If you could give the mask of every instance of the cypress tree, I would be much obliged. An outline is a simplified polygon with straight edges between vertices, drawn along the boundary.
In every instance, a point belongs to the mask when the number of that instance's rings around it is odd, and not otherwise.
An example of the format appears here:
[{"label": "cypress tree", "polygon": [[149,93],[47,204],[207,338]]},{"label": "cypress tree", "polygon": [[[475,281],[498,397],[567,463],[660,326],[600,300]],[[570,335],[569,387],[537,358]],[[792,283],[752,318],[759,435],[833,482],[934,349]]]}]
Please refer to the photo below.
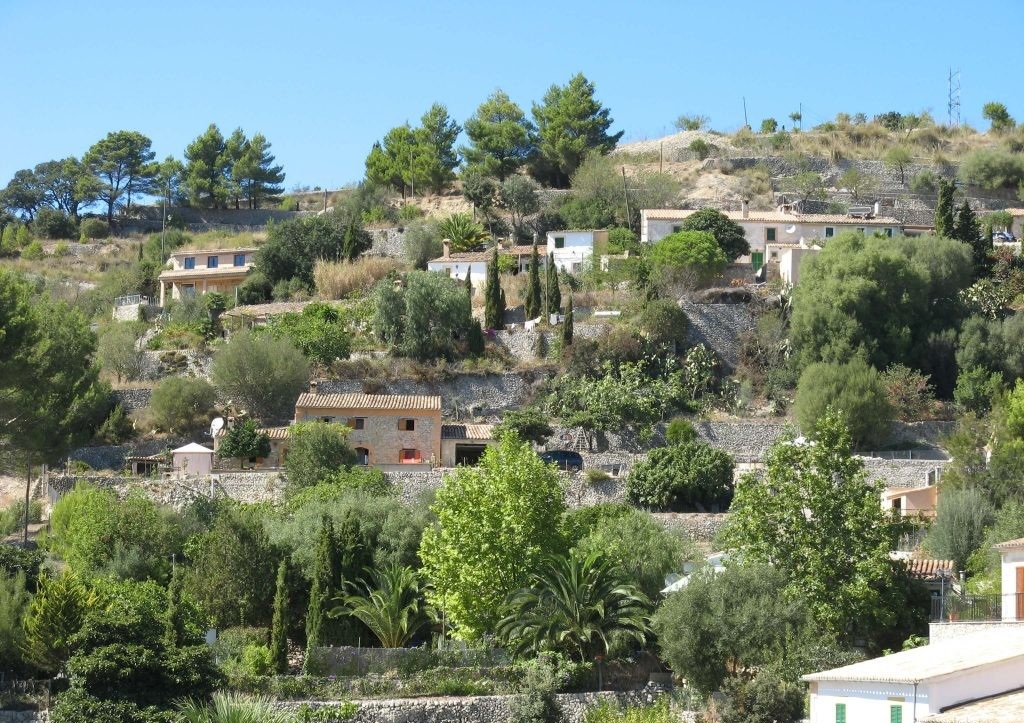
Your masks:
[{"label": "cypress tree", "polygon": [[542,313],[541,302],[541,285],[539,273],[539,261],[537,243],[532,245],[532,254],[529,266],[529,279],[525,302],[525,318],[532,319],[538,316]]},{"label": "cypress tree", "polygon": [[550,252],[547,263],[546,270],[547,305],[546,314],[552,314],[560,312],[562,304],[558,278],[558,273],[555,268],[554,257]]},{"label": "cypress tree", "polygon": [[935,216],[935,231],[937,235],[949,238],[955,238],[955,221],[954,198],[955,187],[953,182],[942,178],[938,185],[938,198]]},{"label": "cypress tree", "polygon": [[573,342],[573,297],[571,291],[568,296],[568,299],[562,331],[562,342],[564,348],[570,347]]},{"label": "cypress tree", "polygon": [[489,329],[501,329],[503,325],[503,315],[506,310],[502,297],[503,287],[499,280],[499,245],[491,250],[491,259],[488,263],[488,269],[484,284],[484,326]]},{"label": "cypress tree", "polygon": [[990,269],[990,254],[993,249],[993,225],[987,224],[984,228],[982,236],[973,246],[974,275],[977,280],[988,276]]},{"label": "cypress tree", "polygon": [[307,652],[305,670],[309,673],[310,655],[313,648],[321,645],[325,636],[325,608],[333,596],[337,582],[340,578],[340,562],[331,520],[325,515],[318,538],[315,562],[312,578],[310,598],[306,622]]},{"label": "cypress tree", "polygon": [[185,623],[181,604],[183,581],[183,577],[180,566],[175,566],[168,588],[168,607],[165,622],[164,645],[169,649],[177,647],[183,643],[185,635]]},{"label": "cypress tree", "polygon": [[310,601],[307,613],[306,624],[307,648],[304,664],[304,673],[309,674],[314,672],[311,660],[313,649],[321,645],[321,631],[324,620],[324,608],[328,598],[322,590],[320,577],[315,576],[311,586]]},{"label": "cypress tree", "polygon": [[966,199],[959,209],[956,218],[955,225],[954,238],[975,247],[976,243],[979,238],[979,224],[975,214]]},{"label": "cypress tree", "polygon": [[[370,567],[373,562],[371,545],[361,529],[358,520],[351,515],[347,515],[340,525],[337,537],[340,576],[339,589],[342,590],[363,578],[365,569]],[[347,616],[338,620],[334,629],[341,644],[356,645],[362,629],[362,624],[355,619]]]},{"label": "cypress tree", "polygon": [[270,638],[270,648],[272,667],[275,673],[286,674],[288,669],[287,650],[287,630],[288,592],[286,582],[287,564],[284,558],[279,565],[276,582],[276,589],[273,606],[272,623]]},{"label": "cypress tree", "polygon": [[464,283],[464,285],[468,298],[468,314],[472,315],[473,307],[473,300],[474,292],[471,280],[471,272],[469,266]]}]

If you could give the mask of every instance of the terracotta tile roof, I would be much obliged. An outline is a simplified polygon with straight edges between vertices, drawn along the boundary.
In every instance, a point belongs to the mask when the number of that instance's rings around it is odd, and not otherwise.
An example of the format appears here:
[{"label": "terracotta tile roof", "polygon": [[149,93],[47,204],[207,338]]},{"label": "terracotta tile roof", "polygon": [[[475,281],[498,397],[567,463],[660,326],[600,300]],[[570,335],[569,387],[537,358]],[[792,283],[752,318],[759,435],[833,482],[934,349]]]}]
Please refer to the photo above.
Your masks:
[{"label": "terracotta tile roof", "polygon": [[953,561],[949,560],[919,559],[910,559],[906,561],[908,571],[912,577],[923,579],[929,579],[938,578],[942,576],[951,577],[954,566]]},{"label": "terracotta tile roof", "polygon": [[[258,428],[258,432],[266,433],[271,441],[282,441],[288,439],[289,435],[290,427],[286,426],[281,427]],[[227,432],[227,428],[223,428],[217,432],[217,438],[221,438],[225,436]]]},{"label": "terracotta tile roof", "polygon": [[391,395],[372,395],[356,393],[334,394],[302,393],[296,403],[296,408],[308,408],[350,410],[368,409],[383,410],[410,410],[441,411],[441,396]]},{"label": "terracotta tile roof", "polygon": [[1022,549],[1024,546],[1024,538],[1019,538],[1019,539],[1002,542],[994,546],[994,549],[999,550],[1009,550]]},{"label": "terracotta tile roof", "polygon": [[[835,225],[849,224],[858,226],[877,225],[901,225],[900,221],[894,217],[878,216],[867,218],[861,218],[840,214],[795,214],[778,211],[752,211],[745,219],[740,211],[723,211],[725,215],[733,221],[768,223],[837,224]],[[697,212],[697,210],[659,209],[642,211],[648,219],[661,220],[683,220]]]},{"label": "terracotta tile roof", "polygon": [[[465,263],[487,261],[491,259],[493,252],[491,248],[484,251],[473,251],[452,253],[447,257],[443,256],[429,261],[428,263]],[[520,245],[509,248],[499,248],[499,255],[504,256],[530,256],[532,252],[532,245]],[[539,244],[539,259],[543,258],[545,254],[545,244]]]},{"label": "terracotta tile roof", "polygon": [[489,441],[493,439],[493,425],[487,424],[449,424],[447,425],[442,425],[441,438],[444,440],[468,440]]}]

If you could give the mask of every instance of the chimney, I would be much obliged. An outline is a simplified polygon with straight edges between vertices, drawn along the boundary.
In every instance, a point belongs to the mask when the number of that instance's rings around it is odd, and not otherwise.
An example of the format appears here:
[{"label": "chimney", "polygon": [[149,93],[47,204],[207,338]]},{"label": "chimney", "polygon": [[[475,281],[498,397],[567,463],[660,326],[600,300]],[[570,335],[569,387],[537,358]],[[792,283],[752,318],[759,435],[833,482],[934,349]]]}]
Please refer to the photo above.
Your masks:
[{"label": "chimney", "polygon": [[450,256],[451,240],[446,238],[442,240],[443,250],[443,258],[449,258]]},{"label": "chimney", "polygon": [[743,198],[741,202],[741,218],[746,220],[749,216],[749,199]]},{"label": "chimney", "polygon": [[880,212],[880,204],[879,200],[878,200],[874,202],[873,207],[873,215],[874,217],[879,216]]},{"label": "chimney", "polygon": [[315,395],[318,391],[318,383],[315,379],[309,382],[309,392]]}]

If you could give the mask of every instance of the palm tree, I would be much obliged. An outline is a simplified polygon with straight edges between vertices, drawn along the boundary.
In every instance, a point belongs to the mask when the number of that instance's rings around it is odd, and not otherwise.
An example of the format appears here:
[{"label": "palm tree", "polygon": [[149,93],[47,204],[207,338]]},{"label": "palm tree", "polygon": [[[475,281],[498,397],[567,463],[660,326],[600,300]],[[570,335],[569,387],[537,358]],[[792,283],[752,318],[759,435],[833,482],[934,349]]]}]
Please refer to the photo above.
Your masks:
[{"label": "palm tree", "polygon": [[515,652],[555,650],[564,652],[577,661],[591,660],[598,654],[607,654],[611,640],[627,638],[643,642],[648,631],[649,601],[636,586],[626,581],[615,567],[597,552],[583,558],[572,549],[567,556],[549,557],[542,564],[541,569],[532,575],[529,586],[512,593],[507,600],[507,614],[499,624],[497,632]]},{"label": "palm tree", "polygon": [[179,711],[185,723],[294,723],[295,719],[290,712],[276,708],[273,698],[261,696],[250,696],[235,692],[218,691],[214,693],[210,704],[194,699],[188,699],[178,702]]},{"label": "palm tree", "polygon": [[459,252],[471,250],[480,245],[489,238],[489,234],[480,223],[476,222],[470,214],[462,213],[455,213],[438,222],[438,231],[443,237],[451,240],[451,252]]},{"label": "palm tree", "polygon": [[419,630],[429,623],[429,610],[424,598],[418,573],[410,567],[394,563],[380,570],[367,570],[372,582],[363,584],[365,594],[337,596],[334,601],[343,603],[328,613],[332,618],[346,614],[358,618],[374,633],[384,648],[403,648]]}]

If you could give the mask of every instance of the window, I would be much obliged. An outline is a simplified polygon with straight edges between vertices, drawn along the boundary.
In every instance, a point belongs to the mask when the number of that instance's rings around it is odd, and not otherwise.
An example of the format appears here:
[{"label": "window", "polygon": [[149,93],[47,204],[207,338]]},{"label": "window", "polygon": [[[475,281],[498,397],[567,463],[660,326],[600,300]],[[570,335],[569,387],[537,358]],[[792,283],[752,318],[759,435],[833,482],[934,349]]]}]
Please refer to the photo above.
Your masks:
[{"label": "window", "polygon": [[892,500],[892,508],[897,510],[901,510],[902,502],[901,498],[896,498]]},{"label": "window", "polygon": [[888,238],[892,238],[893,236],[893,229],[889,227],[884,229],[884,233]]},{"label": "window", "polygon": [[180,290],[181,296],[186,297],[191,297],[195,296],[195,286],[192,284],[182,284]]},{"label": "window", "polygon": [[765,236],[767,242],[776,242],[776,227],[767,227],[765,230],[766,238]]},{"label": "window", "polygon": [[890,723],[902,723],[902,705],[890,705]]},{"label": "window", "polygon": [[246,258],[245,254],[234,254],[233,265],[236,267],[240,267],[245,266]]},{"label": "window", "polygon": [[865,228],[863,227],[857,227],[856,230],[859,233],[864,235],[865,233]]},{"label": "window", "polygon": [[362,430],[365,428],[365,424],[366,418],[349,418],[347,421],[347,426],[354,430]]},{"label": "window", "polygon": [[775,249],[770,251],[770,256],[771,260],[777,260],[778,256],[778,252]]},{"label": "window", "polygon": [[835,706],[835,723],[846,723],[846,704],[841,703],[837,703]]},{"label": "window", "polygon": [[195,269],[195,257],[185,257],[183,263],[184,269]]},{"label": "window", "polygon": [[420,451],[416,449],[401,449],[401,462],[405,464],[412,463],[416,463],[421,461]]},{"label": "window", "polygon": [[683,228],[681,224],[674,224],[672,227],[672,233],[676,233],[681,231],[682,229]]},{"label": "window", "polygon": [[408,418],[399,419],[398,428],[401,431],[415,431],[415,420]]},{"label": "window", "polygon": [[369,465],[369,449],[364,447],[356,447],[355,451],[356,453],[356,464],[360,465],[365,466]]},{"label": "window", "polygon": [[835,231],[833,227],[825,227],[824,236],[826,238],[831,238],[835,235],[834,234]]},{"label": "window", "polygon": [[324,423],[331,423],[335,421],[335,418],[332,416],[323,416],[318,420]]},{"label": "window", "polygon": [[207,256],[207,269],[213,269],[218,267],[219,257],[217,256]]},{"label": "window", "polygon": [[554,237],[554,244],[555,248],[560,249],[564,248],[565,244],[565,237]]},{"label": "window", "polygon": [[571,269],[572,273],[580,273],[583,269],[583,264],[580,262],[576,262],[571,264]]}]

